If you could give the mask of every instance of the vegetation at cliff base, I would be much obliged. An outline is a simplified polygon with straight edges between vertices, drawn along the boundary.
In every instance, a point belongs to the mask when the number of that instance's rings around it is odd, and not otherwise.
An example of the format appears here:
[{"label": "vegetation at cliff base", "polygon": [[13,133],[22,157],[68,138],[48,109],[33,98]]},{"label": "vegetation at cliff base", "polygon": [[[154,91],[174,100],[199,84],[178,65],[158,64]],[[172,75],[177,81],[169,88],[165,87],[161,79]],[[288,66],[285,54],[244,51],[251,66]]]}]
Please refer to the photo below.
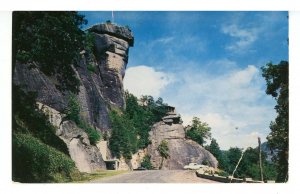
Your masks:
[{"label": "vegetation at cliff base", "polygon": [[166,105],[161,98],[155,101],[152,96],[144,96],[139,100],[133,95],[128,92],[125,92],[126,107],[124,111],[118,110],[120,111],[112,110],[110,113],[110,119],[112,127],[111,137],[109,139],[109,145],[110,149],[115,156],[119,158],[119,157],[123,156],[127,159],[131,159],[131,155],[139,149],[146,148],[149,144],[149,132],[153,124],[161,120],[161,118],[167,113]]},{"label": "vegetation at cliff base", "polygon": [[151,156],[150,155],[146,155],[143,159],[141,163],[141,167],[143,167],[149,170],[153,169],[153,167],[151,161]]},{"label": "vegetation at cliff base", "polygon": [[18,87],[13,85],[13,96],[12,119],[12,177],[14,181],[23,182],[65,182],[74,179],[79,172],[75,166],[75,164],[68,155],[68,150],[66,145],[59,137],[55,135],[55,129],[49,122],[45,114],[38,109],[36,102],[35,93],[26,93]]}]

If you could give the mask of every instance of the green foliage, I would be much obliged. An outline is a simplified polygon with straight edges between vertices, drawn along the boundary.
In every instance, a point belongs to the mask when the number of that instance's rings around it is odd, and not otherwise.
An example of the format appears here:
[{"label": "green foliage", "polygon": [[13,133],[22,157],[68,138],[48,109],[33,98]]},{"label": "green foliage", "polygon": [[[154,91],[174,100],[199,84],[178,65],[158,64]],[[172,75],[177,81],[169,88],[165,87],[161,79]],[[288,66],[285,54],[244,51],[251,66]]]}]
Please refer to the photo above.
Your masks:
[{"label": "green foliage", "polygon": [[143,159],[141,163],[141,167],[143,167],[149,170],[153,169],[153,167],[150,158],[151,160],[151,156],[150,155],[146,155]]},{"label": "green foliage", "polygon": [[167,140],[163,140],[159,145],[157,149],[158,153],[159,151],[160,156],[166,159],[169,157],[169,153],[168,142]]},{"label": "green foliage", "polygon": [[222,176],[227,177],[231,175],[225,171],[221,171],[217,174],[220,176]]},{"label": "green foliage", "polygon": [[12,155],[12,175],[14,181],[30,183],[33,182],[66,182],[72,180],[72,174],[78,172],[73,161],[69,157],[55,149],[45,144],[36,138],[29,134],[13,134]]},{"label": "green foliage", "polygon": [[209,162],[207,160],[203,160],[202,163],[202,165],[209,165]]},{"label": "green foliage", "polygon": [[143,105],[139,105],[138,103],[138,99],[133,95],[127,92],[125,92],[126,105],[125,114],[127,118],[127,119],[131,120],[137,133],[138,139],[138,148],[141,149],[147,147],[150,142],[149,141],[149,132],[153,124],[161,120],[162,117],[166,114],[166,110],[165,108],[166,104],[164,104],[161,98],[157,101],[155,102],[152,96],[146,96],[142,97],[141,101]]},{"label": "green foliage", "polygon": [[94,73],[96,72],[96,66],[94,66],[94,65],[89,63],[87,66],[88,71]]},{"label": "green foliage", "polygon": [[96,144],[101,138],[101,134],[94,128],[84,121],[80,119],[80,106],[76,96],[73,94],[72,93],[69,97],[68,106],[65,119],[74,121],[80,128],[84,129],[87,134],[89,138],[89,140],[92,145],[96,145]]},{"label": "green foliage", "polygon": [[94,128],[87,123],[83,121],[80,121],[79,125],[78,126],[83,129],[84,129],[87,134],[89,138],[89,140],[92,145],[96,145],[96,144],[101,138],[101,133],[99,132]]},{"label": "green foliage", "polygon": [[17,86],[13,85],[12,88],[12,125],[13,133],[30,133],[34,136],[39,139],[44,143],[53,147],[66,154],[68,154],[68,149],[65,143],[60,138],[55,135],[55,129],[50,123],[44,113],[38,109],[36,102],[36,93],[30,92],[26,93],[21,89]]},{"label": "green foliage", "polygon": [[201,122],[199,118],[195,117],[194,117],[192,121],[192,124],[191,129],[186,132],[186,136],[191,139],[197,142],[198,144],[203,145],[205,143],[205,139],[211,138],[211,129],[206,122]]},{"label": "green foliage", "polygon": [[91,32],[86,32],[85,35],[84,46],[85,50],[89,53],[94,53],[94,48],[95,38],[94,34],[90,33]]},{"label": "green foliage", "polygon": [[71,120],[75,122],[76,124],[80,124],[80,106],[78,101],[76,95],[72,94],[69,96],[68,103],[68,107],[66,111],[66,118],[67,120]]},{"label": "green foliage", "polygon": [[167,104],[163,102],[163,99],[159,97],[155,102],[154,98],[151,96],[142,96],[140,100],[140,101],[143,105],[142,104],[143,109],[147,111],[149,119],[152,122],[150,123],[155,123],[160,121],[162,117],[166,115],[167,111],[167,107],[166,109]]},{"label": "green foliage", "polygon": [[137,138],[135,130],[131,121],[126,118],[126,115],[118,113],[117,111],[111,111],[109,117],[110,115],[110,119],[112,126],[112,133],[109,142],[109,147],[113,155],[114,155],[119,158],[123,156],[127,159],[131,159],[131,155],[137,151]]},{"label": "green foliage", "polygon": [[58,88],[62,90],[68,90],[75,93],[78,92],[79,82],[70,64],[76,63],[79,56],[79,50],[83,47],[84,37],[84,33],[80,30],[80,26],[87,23],[83,16],[78,14],[77,12],[63,12],[53,11],[49,12],[45,11],[42,12],[38,11],[32,12],[31,10],[26,12],[13,12],[13,63],[17,62],[26,63],[37,62],[41,71],[48,75],[55,75],[60,84]]},{"label": "green foliage", "polygon": [[127,91],[125,93],[126,104],[126,108],[124,112],[120,110],[115,110],[111,111],[110,118],[111,123],[112,127],[112,134],[109,141],[110,143],[110,147],[115,156],[119,157],[122,155],[126,158],[129,159],[132,153],[135,153],[138,149],[142,149],[148,146],[150,142],[149,139],[149,132],[153,124],[161,120],[161,119],[166,113],[166,105],[160,97],[156,102],[151,96],[143,96],[140,101],[142,105],[138,104],[138,99]]},{"label": "green foliage", "polygon": [[270,125],[271,132],[267,138],[268,139],[268,143],[271,149],[272,150],[278,152],[274,156],[273,160],[275,162],[278,174],[277,181],[280,182],[286,182],[288,179],[288,160],[289,146],[288,148],[289,140],[289,121],[289,88],[288,90],[289,82],[288,75],[289,63],[286,61],[282,61],[277,65],[273,65],[272,63],[268,63],[265,67],[262,67],[263,77],[265,78],[267,85],[266,93],[273,96],[276,100],[277,104],[275,107],[277,114],[275,121],[272,121]]},{"label": "green foliage", "polygon": [[214,155],[218,161],[219,162],[218,167],[224,169],[226,165],[226,160],[225,162],[224,157],[222,151],[220,149],[219,145],[216,140],[217,139],[212,138],[210,145],[205,147],[208,151]]},{"label": "green foliage", "polygon": [[[259,152],[258,148],[248,148],[245,152],[243,157],[236,171],[234,176],[237,177],[241,178],[250,177],[254,179],[255,180],[261,180],[260,174],[259,159]],[[235,147],[237,148],[231,148],[227,151],[224,152],[225,161],[225,165],[223,169],[231,175],[240,158],[242,153],[242,149]],[[274,164],[271,163],[266,160],[266,157],[264,153],[262,153],[262,160],[263,172],[264,180],[275,180],[276,176],[276,172]]]}]

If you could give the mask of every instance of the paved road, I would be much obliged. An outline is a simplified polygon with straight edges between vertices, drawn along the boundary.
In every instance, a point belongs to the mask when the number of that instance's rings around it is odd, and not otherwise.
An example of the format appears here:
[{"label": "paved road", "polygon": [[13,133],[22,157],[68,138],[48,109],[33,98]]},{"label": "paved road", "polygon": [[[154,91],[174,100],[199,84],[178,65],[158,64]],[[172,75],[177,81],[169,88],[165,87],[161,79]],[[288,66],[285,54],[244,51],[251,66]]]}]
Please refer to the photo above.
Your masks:
[{"label": "paved road", "polygon": [[195,173],[195,171],[185,170],[147,170],[145,171],[132,171],[127,173],[105,178],[94,180],[90,182],[97,183],[216,183],[218,182],[197,177]]}]

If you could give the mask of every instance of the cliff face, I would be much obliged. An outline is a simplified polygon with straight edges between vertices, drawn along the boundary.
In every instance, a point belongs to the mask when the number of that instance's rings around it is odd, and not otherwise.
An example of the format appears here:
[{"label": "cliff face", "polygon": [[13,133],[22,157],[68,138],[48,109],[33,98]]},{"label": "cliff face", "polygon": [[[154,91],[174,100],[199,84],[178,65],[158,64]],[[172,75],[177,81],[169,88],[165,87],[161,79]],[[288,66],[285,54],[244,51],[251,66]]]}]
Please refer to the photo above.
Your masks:
[{"label": "cliff face", "polygon": [[[196,163],[201,164],[204,160],[208,161],[209,165],[215,168],[218,166],[218,162],[214,156],[197,143],[191,140],[185,139],[185,133],[184,128],[181,123],[174,122],[176,118],[177,121],[180,116],[170,115],[163,118],[163,121],[154,124],[150,132],[150,139],[152,143],[148,147],[148,153],[151,157],[151,162],[155,169],[162,167],[161,169],[183,169],[184,166],[190,163]],[[166,160],[162,161],[162,158],[157,150],[158,147],[163,140],[166,140],[168,143],[169,152],[169,156]]]},{"label": "cliff face", "polygon": [[[110,107],[117,107],[122,109],[125,105],[123,85],[123,79],[128,59],[129,46],[133,46],[134,40],[132,33],[128,28],[118,26],[107,23],[94,26],[87,30],[95,36],[93,54],[83,50],[80,53],[81,57],[79,66],[73,68],[74,72],[80,82],[79,92],[77,97],[80,108],[80,117],[99,131],[110,131],[109,115],[108,115]],[[83,172],[91,172],[97,170],[106,168],[100,151],[97,147],[90,144],[88,137],[84,130],[79,128],[73,121],[64,121],[64,117],[63,113],[68,107],[68,100],[69,96],[68,92],[63,92],[58,89],[58,83],[55,76],[48,76],[38,69],[38,64],[26,64],[16,63],[13,80],[14,84],[18,85],[26,91],[32,91],[37,93],[37,100],[42,110],[49,115],[49,120],[57,129],[56,134],[67,144],[71,158],[74,160],[78,169]]]},{"label": "cliff face", "polygon": [[[118,26],[108,23],[95,25],[87,30],[95,36],[94,53],[89,53],[84,50],[81,53],[81,58],[79,67],[73,68],[80,82],[80,90],[78,98],[81,109],[81,117],[93,126],[102,131],[109,130],[108,108],[111,106],[116,107],[123,108],[125,104],[124,100],[123,79],[128,59],[129,46],[133,46],[134,40],[132,33],[128,28]],[[15,68],[13,80],[15,84],[20,86],[27,91],[34,91],[38,93],[37,101],[49,106],[57,111],[62,112],[67,108],[68,102],[68,95],[58,90],[56,86],[57,84],[55,77],[48,77],[32,64],[23,64],[17,63]]]}]

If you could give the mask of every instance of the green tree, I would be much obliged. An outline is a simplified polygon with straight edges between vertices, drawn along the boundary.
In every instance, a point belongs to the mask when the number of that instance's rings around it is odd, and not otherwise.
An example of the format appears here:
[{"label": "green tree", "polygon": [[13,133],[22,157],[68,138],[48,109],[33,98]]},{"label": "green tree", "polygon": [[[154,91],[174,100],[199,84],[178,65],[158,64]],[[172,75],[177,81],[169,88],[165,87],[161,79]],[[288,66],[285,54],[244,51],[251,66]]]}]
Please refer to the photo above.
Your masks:
[{"label": "green tree", "polygon": [[196,117],[194,117],[192,121],[192,124],[191,129],[186,132],[186,136],[191,139],[197,142],[198,144],[203,145],[205,143],[205,139],[211,138],[211,129],[208,125],[207,123],[200,121],[200,119]]},{"label": "green tree", "polygon": [[214,155],[218,161],[219,162],[218,167],[224,169],[226,165],[225,162],[223,154],[221,150],[220,149],[219,145],[216,140],[215,138],[212,138],[210,145],[205,147],[208,151]]},{"label": "green tree", "polygon": [[278,175],[277,180],[279,182],[286,182],[288,179],[288,164],[289,142],[289,137],[288,139],[289,131],[289,88],[288,90],[289,82],[288,75],[289,63],[286,61],[281,61],[277,66],[269,62],[266,66],[262,67],[262,75],[265,79],[267,84],[266,94],[273,96],[277,102],[275,109],[277,113],[276,119],[270,123],[271,132],[267,137],[269,145],[272,150],[277,152],[273,159],[276,165]]},{"label": "green tree", "polygon": [[159,145],[157,148],[157,150],[162,158],[161,165],[160,164],[160,169],[161,169],[163,165],[164,159],[167,159],[169,157],[169,153],[168,142],[167,140],[163,140]]},{"label": "green tree", "polygon": [[82,15],[80,15],[76,12],[63,12],[53,11],[49,12],[45,11],[42,12],[38,11],[29,11],[25,12],[13,12],[13,69],[16,62],[23,63],[31,63],[36,62],[35,68],[38,68],[47,75],[54,75],[60,84],[56,86],[62,90],[68,90],[75,93],[78,92],[79,82],[74,71],[73,70],[71,64],[75,64],[78,60],[80,49],[83,49],[84,39],[84,34],[80,27],[87,22]]},{"label": "green tree", "polygon": [[[261,179],[260,175],[259,156],[259,152],[258,148],[247,148],[244,153],[243,157],[234,175],[236,177],[242,178],[249,177],[250,177],[256,180],[260,180]],[[224,163],[225,165],[223,169],[224,170],[231,175],[238,162],[240,158],[242,153],[242,149],[235,147],[236,148],[231,148],[227,151],[224,152],[224,157],[226,162]],[[271,163],[266,160],[266,156],[265,153],[262,153],[263,172],[264,180],[274,180],[276,177],[276,173],[274,164]]]},{"label": "green tree", "polygon": [[111,136],[109,140],[109,146],[111,151],[113,155],[119,158],[123,156],[127,159],[131,159],[131,155],[137,151],[137,137],[135,129],[131,121],[127,119],[125,115],[123,113],[119,113],[116,111],[111,111],[110,114],[110,119],[112,126],[112,131]]}]

